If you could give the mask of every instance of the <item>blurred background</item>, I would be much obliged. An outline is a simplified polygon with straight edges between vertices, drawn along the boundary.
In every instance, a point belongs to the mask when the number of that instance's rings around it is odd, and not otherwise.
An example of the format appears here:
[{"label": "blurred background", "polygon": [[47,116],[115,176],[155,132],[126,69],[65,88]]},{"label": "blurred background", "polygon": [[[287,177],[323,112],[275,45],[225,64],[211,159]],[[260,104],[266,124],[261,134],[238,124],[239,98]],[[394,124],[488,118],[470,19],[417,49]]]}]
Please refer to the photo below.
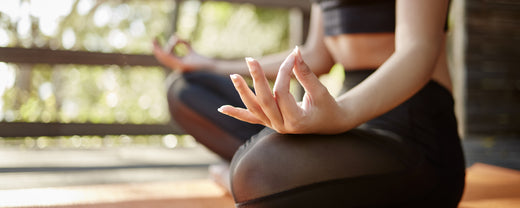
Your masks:
[{"label": "blurred background", "polygon": [[162,67],[151,55],[152,41],[156,38],[164,44],[172,33],[189,41],[197,52],[207,56],[228,59],[260,56],[285,50],[302,42],[302,27],[295,35],[294,28],[289,27],[289,21],[303,21],[301,7],[308,11],[308,2],[288,4],[281,7],[261,6],[246,3],[158,0],[147,1],[137,0],[5,0],[0,7],[0,126],[0,189],[107,183],[177,180],[193,178],[207,178],[207,165],[221,162],[219,158],[196,143],[192,137],[186,135],[171,121],[165,97],[165,79],[171,71]]},{"label": "blurred background", "polygon": [[[170,119],[164,97],[165,93],[163,81],[168,72],[157,66],[82,65],[78,64],[30,64],[1,62],[0,67],[0,94],[3,98],[0,107],[0,120],[11,122],[112,123],[149,124],[165,123]],[[172,32],[173,21],[171,17],[175,7],[175,1],[168,0],[140,1],[107,1],[85,0],[26,1],[9,0],[2,2],[0,9],[0,46],[5,47],[38,48],[78,51],[133,54],[151,54],[151,41],[156,37],[164,41]],[[213,57],[234,58],[248,56],[259,56],[289,48],[288,33],[288,14],[287,10],[262,9],[249,5],[235,5],[223,2],[209,2],[187,1],[179,6],[179,18],[176,32],[179,36],[192,42],[194,48],[202,54]]]},{"label": "blurred background", "polygon": [[[289,49],[305,41],[310,5],[307,0],[276,1],[246,0],[215,1],[175,0],[3,0],[0,4],[0,189],[112,183],[180,180],[196,178],[206,178],[208,165],[222,162],[219,158],[198,144],[171,121],[165,97],[165,80],[171,70],[161,67],[151,54],[152,41],[156,38],[164,43],[172,33],[189,41],[197,52],[210,57],[233,59],[247,56],[256,57]],[[520,169],[519,110],[520,75],[518,71],[518,45],[507,41],[519,42],[518,5],[512,1],[498,1],[454,0],[449,24],[454,29],[450,41],[450,58],[454,76],[458,115],[469,165],[477,161]],[[333,75],[320,78],[333,94],[337,93],[344,75],[340,66],[334,66]]]}]

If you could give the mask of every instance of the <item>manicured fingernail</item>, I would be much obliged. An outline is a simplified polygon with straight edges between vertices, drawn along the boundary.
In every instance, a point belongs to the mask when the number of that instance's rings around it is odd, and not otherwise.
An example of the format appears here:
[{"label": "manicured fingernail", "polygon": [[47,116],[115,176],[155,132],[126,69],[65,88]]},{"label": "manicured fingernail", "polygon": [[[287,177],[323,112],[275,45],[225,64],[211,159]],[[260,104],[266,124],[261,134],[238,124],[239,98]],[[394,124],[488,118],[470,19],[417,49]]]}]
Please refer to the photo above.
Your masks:
[{"label": "manicured fingernail", "polygon": [[252,73],[255,71],[256,71],[256,69],[254,65],[251,65],[254,63],[255,59],[250,57],[246,57],[245,59],[249,70],[251,74]]},{"label": "manicured fingernail", "polygon": [[245,57],[246,62],[249,62],[247,63],[252,62],[255,60],[251,57]]},{"label": "manicured fingernail", "polygon": [[218,108],[217,111],[222,113],[223,111],[223,107],[225,106],[222,106]]},{"label": "manicured fingernail", "polygon": [[232,80],[236,80],[238,77],[238,75],[236,74],[231,74],[230,77]]}]

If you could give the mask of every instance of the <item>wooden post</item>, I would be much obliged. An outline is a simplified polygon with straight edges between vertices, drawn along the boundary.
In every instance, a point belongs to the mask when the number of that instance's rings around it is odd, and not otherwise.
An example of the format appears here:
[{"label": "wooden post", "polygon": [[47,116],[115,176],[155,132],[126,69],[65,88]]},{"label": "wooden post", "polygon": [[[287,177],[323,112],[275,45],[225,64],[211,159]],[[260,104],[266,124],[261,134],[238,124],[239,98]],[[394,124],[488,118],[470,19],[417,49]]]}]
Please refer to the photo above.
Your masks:
[{"label": "wooden post", "polygon": [[447,55],[448,53],[449,64],[453,85],[453,91],[455,103],[455,110],[459,126],[459,133],[463,139],[465,135],[466,116],[464,105],[465,107],[465,71],[466,73],[465,64],[465,0],[452,0],[449,18],[450,32],[448,36],[448,41],[449,45]]},{"label": "wooden post", "polygon": [[465,92],[466,103],[465,107],[466,123],[465,128],[467,134],[492,136],[509,135],[520,136],[520,7],[520,2],[516,0],[465,0],[465,29],[466,37],[464,41],[466,45],[464,58],[466,71]]}]

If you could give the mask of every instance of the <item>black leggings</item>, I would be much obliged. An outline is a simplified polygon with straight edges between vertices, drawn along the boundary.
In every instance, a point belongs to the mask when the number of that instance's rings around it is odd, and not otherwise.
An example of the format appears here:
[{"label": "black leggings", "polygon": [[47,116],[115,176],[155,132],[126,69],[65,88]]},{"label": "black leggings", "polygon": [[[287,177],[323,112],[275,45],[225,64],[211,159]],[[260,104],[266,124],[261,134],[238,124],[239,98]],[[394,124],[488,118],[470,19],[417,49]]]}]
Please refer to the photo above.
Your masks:
[{"label": "black leggings", "polygon": [[[428,83],[420,92],[404,103],[393,110],[350,131],[336,135],[298,135],[280,134],[261,126],[248,124],[220,114],[216,110],[220,105],[227,104],[238,106],[243,105],[228,78],[205,72],[193,72],[177,77],[168,91],[168,99],[173,117],[187,133],[192,134],[198,141],[224,158],[228,160],[234,155],[231,165],[231,188],[237,207],[391,207],[456,207],[461,197],[464,185],[464,161],[457,131],[457,126],[453,111],[453,101],[449,92],[435,82]],[[368,76],[372,71],[347,72],[346,88],[353,86]]]}]

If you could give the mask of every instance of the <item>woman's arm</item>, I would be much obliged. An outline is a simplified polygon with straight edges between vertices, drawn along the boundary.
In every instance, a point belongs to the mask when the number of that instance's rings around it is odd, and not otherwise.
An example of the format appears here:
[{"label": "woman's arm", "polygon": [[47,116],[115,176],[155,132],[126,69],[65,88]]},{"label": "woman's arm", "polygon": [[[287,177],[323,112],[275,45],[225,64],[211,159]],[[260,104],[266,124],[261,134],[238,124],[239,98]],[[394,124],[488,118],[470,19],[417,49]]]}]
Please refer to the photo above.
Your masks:
[{"label": "woman's arm", "polygon": [[[249,75],[246,63],[242,60],[225,60],[217,59],[201,56],[191,49],[187,43],[181,42],[188,46],[189,52],[186,56],[182,57],[173,56],[167,52],[172,49],[164,51],[156,42],[154,45],[154,55],[162,64],[170,68],[185,71],[189,71],[202,69],[211,70],[221,74],[234,74]],[[321,11],[318,4],[313,4],[311,11],[311,18],[309,30],[309,34],[307,38],[304,46],[302,46],[302,54],[313,70],[313,72],[319,75],[326,73],[330,70],[334,63],[331,56],[325,47],[323,40],[323,33]],[[286,51],[275,54],[264,56],[258,60],[263,68],[266,75],[269,79],[274,79],[278,71],[280,65],[290,51]],[[173,47],[179,40],[174,37],[170,47]]]},{"label": "woman's arm", "polygon": [[409,98],[423,87],[430,79],[442,48],[444,33],[444,26],[449,0],[397,0],[396,5],[396,12],[395,51],[391,57],[375,72],[369,77],[353,89],[338,98],[338,102],[349,114],[348,128],[356,126],[382,114],[392,109]]},{"label": "woman's arm", "polygon": [[[247,122],[266,125],[280,133],[294,133],[298,134],[311,133],[332,134],[347,131],[361,124],[390,110],[406,100],[419,90],[430,80],[442,46],[444,33],[443,28],[449,0],[397,0],[396,38],[396,49],[392,56],[375,72],[368,78],[357,86],[336,99],[332,97],[305,63],[298,49],[289,55],[280,68],[272,94],[262,73],[262,68],[256,61],[249,59],[248,64],[255,86],[255,93],[251,92],[241,77],[237,75],[230,76],[247,108],[245,109],[228,106],[222,106],[218,111]],[[289,93],[289,82],[292,70],[306,91],[302,103],[298,104]]]},{"label": "woman's arm", "polygon": [[[301,53],[303,57],[316,75],[328,73],[334,64],[334,61],[328,51],[323,41],[324,35],[321,11],[318,4],[313,4],[311,10],[309,30],[308,36],[304,45],[300,47]],[[242,60],[238,61],[234,60],[214,60],[211,69],[221,74],[232,74],[249,75],[249,73],[246,62]],[[289,50],[275,54],[269,55],[262,57],[257,60],[260,64],[265,74],[268,79],[274,79],[279,69],[280,65],[290,52]]]}]

